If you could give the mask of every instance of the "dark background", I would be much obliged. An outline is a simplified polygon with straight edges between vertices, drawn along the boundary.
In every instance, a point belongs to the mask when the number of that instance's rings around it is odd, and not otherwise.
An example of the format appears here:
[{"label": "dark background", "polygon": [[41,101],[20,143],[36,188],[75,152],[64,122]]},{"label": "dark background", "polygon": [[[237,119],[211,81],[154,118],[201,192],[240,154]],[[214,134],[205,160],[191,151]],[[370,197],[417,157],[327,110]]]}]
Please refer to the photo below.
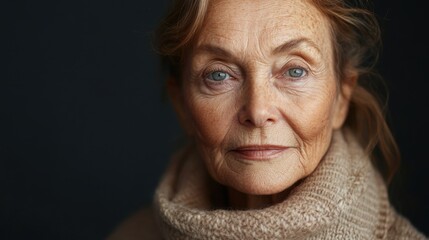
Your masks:
[{"label": "dark background", "polygon": [[[175,117],[168,103],[164,100],[158,62],[150,44],[151,33],[167,6],[167,1],[91,1],[87,0],[65,1],[4,1],[0,4],[6,25],[1,31],[2,46],[5,50],[5,71],[1,72],[0,91],[0,239],[103,239],[127,216],[150,202],[153,191],[166,165],[170,154],[181,134]],[[399,212],[403,213],[419,229],[429,235],[429,197],[427,184],[429,180],[428,134],[429,74],[429,40],[427,36],[427,11],[416,1],[376,1],[376,11],[381,21],[384,44],[379,67],[389,87],[389,120],[402,152],[403,160],[400,173],[395,179],[391,198]]]}]

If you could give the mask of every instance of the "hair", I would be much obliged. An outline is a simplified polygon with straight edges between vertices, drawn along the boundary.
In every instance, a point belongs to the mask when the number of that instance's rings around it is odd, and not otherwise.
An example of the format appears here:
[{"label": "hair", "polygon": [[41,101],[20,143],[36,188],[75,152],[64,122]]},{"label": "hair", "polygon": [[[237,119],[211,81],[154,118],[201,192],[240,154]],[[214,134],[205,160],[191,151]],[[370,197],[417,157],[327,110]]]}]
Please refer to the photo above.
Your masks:
[{"label": "hair", "polygon": [[[371,88],[378,83],[383,83],[383,79],[378,73],[375,67],[378,61],[379,52],[382,46],[381,39],[381,30],[376,16],[372,10],[372,6],[365,0],[308,0],[328,18],[330,23],[336,74],[340,84],[353,71],[357,76],[357,83],[352,95],[348,115],[344,125],[352,130],[365,150],[379,170],[388,184],[391,180],[399,166],[400,158],[399,149],[386,120],[386,101],[382,101],[378,93]],[[174,0],[173,4],[155,32],[154,46],[161,59],[162,64],[166,69],[169,76],[180,81],[183,58],[201,29],[210,0]]]}]

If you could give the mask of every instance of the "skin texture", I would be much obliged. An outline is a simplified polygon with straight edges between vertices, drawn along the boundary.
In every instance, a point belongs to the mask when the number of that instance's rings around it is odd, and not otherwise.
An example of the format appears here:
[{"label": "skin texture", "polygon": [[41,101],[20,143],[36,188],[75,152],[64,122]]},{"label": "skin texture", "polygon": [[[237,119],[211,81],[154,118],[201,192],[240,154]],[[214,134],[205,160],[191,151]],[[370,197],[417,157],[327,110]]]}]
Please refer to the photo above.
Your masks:
[{"label": "skin texture", "polygon": [[346,117],[352,84],[338,84],[334,70],[333,49],[328,21],[310,2],[299,0],[266,0],[262,1],[244,0],[238,1],[216,0],[210,2],[203,28],[186,56],[181,83],[174,79],[170,85],[170,93],[181,122],[196,146],[211,176],[217,181],[230,189],[230,205],[239,208],[252,208],[265,206],[282,200],[290,188],[301,179],[312,173],[323,157],[329,147],[333,130],[341,127]]}]

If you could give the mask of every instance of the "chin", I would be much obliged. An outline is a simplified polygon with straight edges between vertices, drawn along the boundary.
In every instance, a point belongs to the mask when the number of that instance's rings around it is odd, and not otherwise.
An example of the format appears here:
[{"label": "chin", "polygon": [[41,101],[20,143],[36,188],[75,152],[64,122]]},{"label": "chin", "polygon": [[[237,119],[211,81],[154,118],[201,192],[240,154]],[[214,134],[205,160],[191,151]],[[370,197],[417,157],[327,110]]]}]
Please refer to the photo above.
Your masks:
[{"label": "chin", "polygon": [[261,176],[255,175],[257,176],[248,176],[231,179],[228,182],[227,186],[228,186],[242,193],[252,195],[274,195],[283,192],[292,186],[296,181],[291,181],[291,179],[286,179],[282,176]]}]

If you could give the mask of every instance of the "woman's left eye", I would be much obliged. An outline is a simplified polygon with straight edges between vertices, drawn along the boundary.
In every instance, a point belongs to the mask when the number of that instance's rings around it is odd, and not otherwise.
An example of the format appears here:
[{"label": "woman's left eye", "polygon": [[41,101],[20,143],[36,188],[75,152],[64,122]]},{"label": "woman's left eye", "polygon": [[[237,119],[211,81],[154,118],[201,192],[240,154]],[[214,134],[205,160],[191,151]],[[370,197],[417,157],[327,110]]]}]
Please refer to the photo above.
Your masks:
[{"label": "woman's left eye", "polygon": [[307,73],[307,72],[304,68],[300,68],[296,67],[295,68],[291,68],[287,70],[284,74],[285,76],[295,78],[300,78],[304,77]]},{"label": "woman's left eye", "polygon": [[227,79],[230,78],[230,75],[227,73],[223,71],[212,71],[214,72],[210,72],[207,76],[208,79],[215,81],[222,81]]}]

